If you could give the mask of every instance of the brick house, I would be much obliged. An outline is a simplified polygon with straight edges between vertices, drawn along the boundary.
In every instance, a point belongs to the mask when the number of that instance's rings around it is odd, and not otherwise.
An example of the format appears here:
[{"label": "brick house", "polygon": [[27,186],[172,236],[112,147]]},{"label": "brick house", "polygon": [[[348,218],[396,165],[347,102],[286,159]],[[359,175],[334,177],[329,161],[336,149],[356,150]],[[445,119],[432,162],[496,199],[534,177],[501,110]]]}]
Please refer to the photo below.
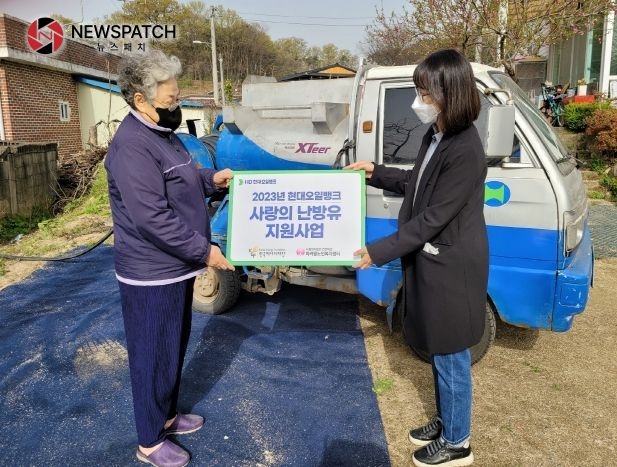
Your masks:
[{"label": "brick house", "polygon": [[105,52],[100,52],[92,46],[68,39],[65,35],[63,47],[58,53],[46,55],[38,54],[29,48],[27,40],[28,22],[0,13],[0,140],[30,142],[57,142],[59,158],[83,149],[85,142],[83,138],[84,131],[80,124],[80,106],[78,100],[79,78],[87,77],[103,82],[114,81],[118,62],[122,57]]}]

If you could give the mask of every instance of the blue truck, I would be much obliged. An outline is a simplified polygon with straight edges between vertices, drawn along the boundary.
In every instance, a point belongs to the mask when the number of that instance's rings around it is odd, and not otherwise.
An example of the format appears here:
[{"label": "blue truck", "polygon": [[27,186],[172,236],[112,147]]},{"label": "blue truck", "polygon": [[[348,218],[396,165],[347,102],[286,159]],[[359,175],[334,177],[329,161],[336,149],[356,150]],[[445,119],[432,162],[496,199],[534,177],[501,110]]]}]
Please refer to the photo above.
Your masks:
[{"label": "blue truck", "polygon": [[[513,80],[500,70],[479,64],[472,64],[483,108],[476,125],[485,144],[488,172],[485,184],[485,211],[490,247],[490,269],[486,310],[486,330],[482,340],[472,350],[472,361],[476,362],[485,355],[495,337],[497,318],[520,327],[564,332],[571,328],[574,317],[585,309],[593,277],[593,251],[588,224],[588,208],[585,187],[573,157],[569,155],[545,118]],[[413,166],[426,125],[420,123],[410,107],[417,93],[412,78],[414,65],[404,66],[361,66],[354,78],[243,84],[241,104],[224,107],[219,132],[199,139],[189,134],[182,134],[181,138],[197,164],[206,167],[240,170],[315,170],[339,167],[356,160],[366,160],[406,169]],[[383,266],[360,270],[342,266],[265,266],[238,267],[235,272],[210,270],[197,278],[193,305],[195,310],[210,313],[221,313],[233,307],[241,290],[276,294],[283,282],[362,295],[384,308],[390,324],[396,314],[402,282],[401,263],[397,260]],[[383,190],[367,186],[365,230],[367,243],[394,232],[402,198]],[[213,240],[225,251],[227,242],[228,198],[211,201]],[[423,359],[428,357],[415,349]]]}]

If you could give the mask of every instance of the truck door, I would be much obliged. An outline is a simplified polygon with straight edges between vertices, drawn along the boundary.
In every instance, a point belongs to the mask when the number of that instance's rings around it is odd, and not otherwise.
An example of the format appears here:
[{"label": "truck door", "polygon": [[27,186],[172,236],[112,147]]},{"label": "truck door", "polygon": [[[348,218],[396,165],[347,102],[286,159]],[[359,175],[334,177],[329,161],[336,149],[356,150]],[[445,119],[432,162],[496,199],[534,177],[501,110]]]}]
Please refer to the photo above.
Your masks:
[{"label": "truck door", "polygon": [[[485,213],[490,246],[490,262],[489,293],[502,319],[515,324],[544,328],[549,327],[553,301],[558,240],[556,199],[551,184],[534,150],[534,142],[529,140],[529,122],[517,114],[513,148],[510,158],[487,159],[488,173],[485,188]],[[378,163],[409,170],[413,167],[422,139],[429,126],[420,123],[410,106],[417,94],[411,83],[381,83],[379,90],[371,90],[368,82],[364,102],[379,102],[373,114],[378,116],[376,132],[359,136],[358,140],[364,148],[374,148],[373,157],[359,150],[357,159],[371,159]],[[397,217],[403,198],[393,193],[367,186],[366,225],[367,244],[397,230]],[[358,274],[358,286],[360,293],[383,305],[389,304],[393,298],[393,291],[401,280],[400,261],[396,260],[379,268],[373,267]],[[497,102],[481,93],[482,111],[476,124],[483,135],[482,126],[486,124],[486,109]]]},{"label": "truck door", "polygon": [[[409,81],[386,83],[374,81],[366,83],[363,105],[366,115],[377,116],[374,130],[370,132],[359,132],[357,160],[372,160],[376,163],[400,168],[406,170],[412,169],[424,135],[430,126],[420,122],[411,106],[416,96],[416,91]],[[366,190],[366,224],[365,228],[366,242],[370,243],[397,230],[397,218],[403,199],[401,195],[368,186]],[[402,278],[400,260],[397,259],[379,268],[375,267],[357,272],[358,291],[380,305],[388,305],[394,300]]]},{"label": "truck door", "polygon": [[[392,83],[382,85],[380,90],[378,116],[378,127],[375,133],[375,145],[376,149],[375,162],[406,170],[412,169],[420,147],[423,137],[430,125],[421,123],[417,117],[411,106],[416,96],[416,89],[408,83]],[[375,240],[396,230],[396,222],[403,199],[402,195],[367,186],[367,241]]]}]

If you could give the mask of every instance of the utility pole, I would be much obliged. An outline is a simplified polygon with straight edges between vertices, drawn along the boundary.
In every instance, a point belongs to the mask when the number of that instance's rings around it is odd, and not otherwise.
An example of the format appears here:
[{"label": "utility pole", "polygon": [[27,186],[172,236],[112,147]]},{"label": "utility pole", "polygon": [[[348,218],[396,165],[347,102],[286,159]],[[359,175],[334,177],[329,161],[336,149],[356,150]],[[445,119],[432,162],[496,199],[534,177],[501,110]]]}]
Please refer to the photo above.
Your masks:
[{"label": "utility pole", "polygon": [[216,53],[216,46],[215,31],[214,20],[216,8],[213,6],[211,6],[211,15],[210,19],[211,31],[211,42],[212,62],[213,80],[214,102],[217,107],[220,103],[219,97],[218,78],[218,74],[216,60],[217,60]]},{"label": "utility pole", "polygon": [[503,59],[503,44],[505,40],[505,34],[507,29],[508,17],[508,0],[500,0],[498,14],[499,29],[497,45],[497,54],[498,62],[501,62]]},{"label": "utility pole", "polygon": [[219,55],[220,72],[221,78],[221,93],[222,103],[223,107],[226,104],[225,99],[225,84],[223,70],[223,60],[222,56]]}]

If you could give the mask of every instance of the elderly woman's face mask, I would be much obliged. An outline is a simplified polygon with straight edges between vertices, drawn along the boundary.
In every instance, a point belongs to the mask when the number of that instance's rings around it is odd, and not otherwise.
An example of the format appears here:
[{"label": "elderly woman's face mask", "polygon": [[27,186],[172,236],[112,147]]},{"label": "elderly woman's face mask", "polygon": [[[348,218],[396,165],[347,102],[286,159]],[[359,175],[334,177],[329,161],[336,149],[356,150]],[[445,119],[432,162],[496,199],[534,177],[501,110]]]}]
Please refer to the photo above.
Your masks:
[{"label": "elderly woman's face mask", "polygon": [[172,105],[168,108],[163,108],[154,106],[155,110],[159,116],[159,120],[156,124],[161,127],[168,128],[174,132],[180,125],[182,121],[182,112],[178,102]]},{"label": "elderly woman's face mask", "polygon": [[180,125],[182,121],[182,112],[179,103],[179,92],[176,80],[173,78],[158,84],[156,95],[152,101],[148,101],[149,105],[153,107],[158,116],[157,125],[175,131]]}]

